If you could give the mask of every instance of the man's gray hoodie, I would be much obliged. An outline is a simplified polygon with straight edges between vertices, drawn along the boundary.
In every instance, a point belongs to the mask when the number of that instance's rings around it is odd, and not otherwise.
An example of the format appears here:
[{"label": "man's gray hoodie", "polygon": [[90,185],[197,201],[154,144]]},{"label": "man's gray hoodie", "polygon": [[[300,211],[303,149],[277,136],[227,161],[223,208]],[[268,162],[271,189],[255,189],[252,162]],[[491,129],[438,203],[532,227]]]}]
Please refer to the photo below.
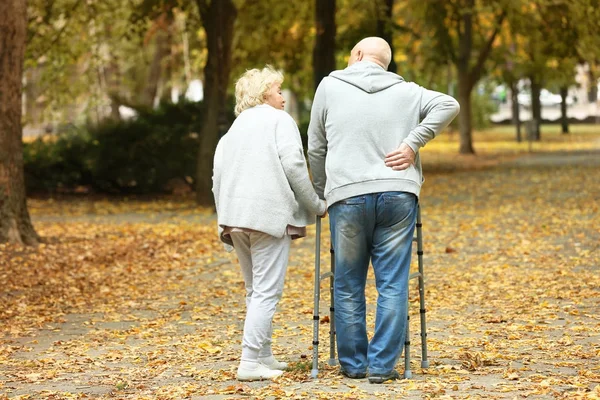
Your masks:
[{"label": "man's gray hoodie", "polygon": [[[375,63],[361,60],[343,70],[333,72],[321,82],[317,89],[312,107],[310,124],[308,130],[309,160],[314,184],[317,194],[331,205],[341,200],[362,194],[393,191],[409,192],[419,196],[423,176],[418,150],[445,128],[459,112],[459,103],[453,98],[445,94],[429,90],[404,80],[401,76],[387,71]],[[416,152],[415,165],[401,171],[394,171],[384,163],[385,156],[399,147],[404,142]]]}]

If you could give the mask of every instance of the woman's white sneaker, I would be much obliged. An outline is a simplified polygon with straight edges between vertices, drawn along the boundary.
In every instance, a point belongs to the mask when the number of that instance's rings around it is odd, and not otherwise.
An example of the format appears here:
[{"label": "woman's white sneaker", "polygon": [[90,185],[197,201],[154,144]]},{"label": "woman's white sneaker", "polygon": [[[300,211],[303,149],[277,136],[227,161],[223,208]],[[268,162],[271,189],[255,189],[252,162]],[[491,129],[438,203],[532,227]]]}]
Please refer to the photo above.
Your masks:
[{"label": "woman's white sneaker", "polygon": [[283,374],[283,370],[271,369],[259,362],[255,363],[242,362],[238,368],[237,373],[237,380],[242,381],[247,381],[266,380],[275,378],[280,376]]},{"label": "woman's white sneaker", "polygon": [[287,363],[279,361],[276,360],[274,356],[270,355],[272,356],[262,358],[260,357],[258,358],[259,362],[268,368],[272,370],[283,370],[287,369],[288,365]]}]

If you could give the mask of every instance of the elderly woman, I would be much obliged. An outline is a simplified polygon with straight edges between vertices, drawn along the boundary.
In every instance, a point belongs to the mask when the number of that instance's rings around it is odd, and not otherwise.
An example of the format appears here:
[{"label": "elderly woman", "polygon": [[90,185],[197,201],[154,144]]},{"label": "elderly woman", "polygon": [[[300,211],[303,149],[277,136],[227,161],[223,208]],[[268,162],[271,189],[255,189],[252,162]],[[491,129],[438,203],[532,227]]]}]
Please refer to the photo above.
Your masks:
[{"label": "elderly woman", "polygon": [[217,209],[220,237],[223,242],[234,246],[240,263],[246,290],[246,316],[243,335],[241,360],[237,372],[237,379],[241,381],[271,379],[281,375],[288,364],[276,360],[272,353],[272,319],[283,289],[291,240],[306,235],[305,227],[313,221],[315,216],[326,214],[326,204],[316,195],[309,177],[298,128],[294,120],[283,110],[285,102],[281,94],[282,74],[267,66],[261,70],[253,69],[243,74],[235,86],[236,103],[235,112],[237,117],[230,129],[218,143],[214,160],[213,191]]}]

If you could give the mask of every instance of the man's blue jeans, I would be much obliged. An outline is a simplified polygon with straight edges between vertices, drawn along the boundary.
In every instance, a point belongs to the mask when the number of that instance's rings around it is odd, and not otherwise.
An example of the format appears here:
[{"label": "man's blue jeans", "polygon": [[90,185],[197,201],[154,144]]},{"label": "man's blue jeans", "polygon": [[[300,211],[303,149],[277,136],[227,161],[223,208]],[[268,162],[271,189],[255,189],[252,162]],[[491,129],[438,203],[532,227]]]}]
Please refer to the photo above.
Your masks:
[{"label": "man's blue jeans", "polygon": [[[382,192],[352,197],[336,203],[329,208],[330,225],[336,265],[334,282],[335,324],[340,366],[346,372],[352,374],[368,372],[372,374],[386,374],[394,370],[403,348],[406,329],[408,289],[412,244],[417,211],[417,198],[414,194],[402,192]],[[369,344],[366,329],[366,314],[365,287],[369,261],[373,264],[378,295],[374,337]]]}]

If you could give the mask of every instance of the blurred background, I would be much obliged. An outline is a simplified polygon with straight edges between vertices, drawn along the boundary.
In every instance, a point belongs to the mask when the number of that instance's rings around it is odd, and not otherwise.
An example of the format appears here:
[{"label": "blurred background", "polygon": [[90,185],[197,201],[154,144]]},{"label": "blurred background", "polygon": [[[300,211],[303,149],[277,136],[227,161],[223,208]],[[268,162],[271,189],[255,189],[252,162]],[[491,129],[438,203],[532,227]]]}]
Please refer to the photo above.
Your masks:
[{"label": "blurred background", "polygon": [[[0,0],[0,399],[142,398],[146,399],[219,398],[473,398],[600,399],[600,217],[600,104],[597,97],[600,74],[600,5],[595,0]],[[275,351],[293,366],[281,382],[239,385],[235,377],[246,295],[235,255],[224,252],[218,238],[211,186],[213,152],[234,119],[234,81],[246,70],[270,64],[283,72],[287,111],[297,120],[304,141],[315,88],[324,76],[346,66],[350,50],[362,38],[375,35],[385,38],[394,48],[390,69],[409,81],[456,97],[462,110],[450,127],[420,150],[426,180],[419,201],[423,217],[427,295],[427,340],[432,362],[430,368],[418,368],[421,333],[411,327],[414,379],[375,389],[367,382],[341,382],[337,367],[325,366],[319,380],[309,381],[313,298],[310,294],[314,269],[316,228],[310,228],[307,240],[294,241],[284,296],[275,329]],[[414,323],[426,314],[413,285],[410,310]],[[373,305],[377,294],[369,276],[368,302]],[[328,245],[321,246],[324,269],[330,256]],[[369,327],[375,322],[369,307]]]},{"label": "blurred background", "polygon": [[515,141],[543,141],[543,126],[551,123],[567,134],[570,124],[597,124],[600,120],[598,97],[600,46],[600,8],[595,0],[308,0],[30,0],[27,7],[27,35],[22,99],[25,173],[28,193],[92,192],[125,194],[195,192],[199,204],[211,204],[210,181],[214,146],[233,120],[233,89],[236,78],[247,69],[271,64],[283,72],[287,108],[305,136],[314,88],[331,70],[345,68],[351,47],[364,36],[381,36],[392,44],[394,55],[390,70],[423,86],[452,95],[461,102],[461,114],[452,124],[457,153],[474,154],[478,144],[474,133],[498,126]]}]

